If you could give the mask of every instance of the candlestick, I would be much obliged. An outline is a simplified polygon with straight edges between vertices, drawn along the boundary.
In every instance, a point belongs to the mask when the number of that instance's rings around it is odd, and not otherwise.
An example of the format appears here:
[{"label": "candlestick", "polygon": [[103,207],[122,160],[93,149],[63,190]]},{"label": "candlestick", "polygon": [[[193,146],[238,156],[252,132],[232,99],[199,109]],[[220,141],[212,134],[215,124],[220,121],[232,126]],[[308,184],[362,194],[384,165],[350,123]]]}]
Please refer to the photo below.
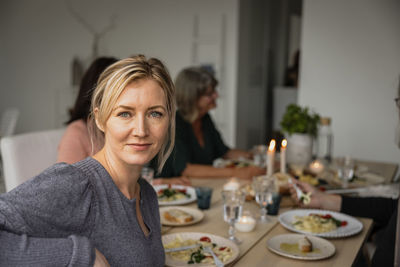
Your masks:
[{"label": "candlestick", "polygon": [[286,173],[286,154],[287,140],[285,139],[283,139],[281,144],[280,159],[280,172],[282,173]]},{"label": "candlestick", "polygon": [[267,175],[270,176],[274,173],[274,166],[275,150],[275,146],[276,142],[275,139],[272,139],[270,142],[269,147],[267,153]]}]

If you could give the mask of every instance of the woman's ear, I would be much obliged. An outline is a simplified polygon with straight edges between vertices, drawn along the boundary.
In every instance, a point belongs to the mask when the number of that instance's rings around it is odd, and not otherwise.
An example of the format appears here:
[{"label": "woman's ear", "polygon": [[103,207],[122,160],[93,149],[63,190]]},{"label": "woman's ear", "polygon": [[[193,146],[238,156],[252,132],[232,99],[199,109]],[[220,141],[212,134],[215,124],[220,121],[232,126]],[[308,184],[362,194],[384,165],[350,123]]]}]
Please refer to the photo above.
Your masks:
[{"label": "woman's ear", "polygon": [[99,109],[97,108],[94,109],[95,122],[98,129],[104,133],[104,129],[100,122],[99,123],[98,117]]}]

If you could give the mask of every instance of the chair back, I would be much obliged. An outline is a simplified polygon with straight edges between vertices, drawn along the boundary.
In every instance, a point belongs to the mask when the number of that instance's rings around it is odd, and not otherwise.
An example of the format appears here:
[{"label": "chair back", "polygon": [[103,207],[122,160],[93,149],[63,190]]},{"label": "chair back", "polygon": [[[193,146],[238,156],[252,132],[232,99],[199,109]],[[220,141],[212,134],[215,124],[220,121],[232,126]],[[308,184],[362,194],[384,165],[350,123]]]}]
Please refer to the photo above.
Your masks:
[{"label": "chair back", "polygon": [[19,110],[16,108],[7,108],[2,114],[0,122],[0,137],[9,136],[13,134],[14,134],[16,126],[17,121],[19,116]]},{"label": "chair back", "polygon": [[57,161],[57,151],[58,145],[66,129],[55,129],[57,130],[52,130],[22,134],[5,137],[0,140],[0,147],[3,163],[5,187],[7,192],[24,182],[30,178],[35,176]]}]

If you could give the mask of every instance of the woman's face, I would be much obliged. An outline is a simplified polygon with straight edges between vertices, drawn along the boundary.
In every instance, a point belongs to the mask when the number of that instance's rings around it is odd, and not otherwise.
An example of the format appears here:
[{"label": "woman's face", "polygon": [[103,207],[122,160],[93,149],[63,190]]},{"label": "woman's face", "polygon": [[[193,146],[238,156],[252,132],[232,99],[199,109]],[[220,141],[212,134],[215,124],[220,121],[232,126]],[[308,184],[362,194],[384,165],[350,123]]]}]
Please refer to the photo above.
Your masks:
[{"label": "woman's face", "polygon": [[197,108],[200,116],[202,116],[209,112],[209,111],[217,107],[216,101],[218,97],[218,94],[216,90],[211,85],[202,96],[201,95],[197,101]]},{"label": "woman's face", "polygon": [[105,135],[105,148],[108,153],[112,153],[114,157],[129,165],[143,165],[149,162],[159,151],[165,139],[168,129],[169,123],[169,119],[166,106],[166,98],[163,90],[154,80],[144,79],[128,84],[118,99],[109,118],[106,123],[104,131]]}]

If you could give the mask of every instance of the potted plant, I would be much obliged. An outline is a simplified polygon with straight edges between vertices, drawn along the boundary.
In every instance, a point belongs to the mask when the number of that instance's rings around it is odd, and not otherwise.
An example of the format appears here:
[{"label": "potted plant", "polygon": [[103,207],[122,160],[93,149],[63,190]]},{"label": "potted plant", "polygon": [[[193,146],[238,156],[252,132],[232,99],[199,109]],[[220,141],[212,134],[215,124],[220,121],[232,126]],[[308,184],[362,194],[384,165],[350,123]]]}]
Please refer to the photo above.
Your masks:
[{"label": "potted plant", "polygon": [[288,141],[287,154],[287,162],[291,164],[297,164],[304,165],[309,163],[312,158],[312,150],[313,138],[318,134],[318,125],[320,118],[319,114],[310,111],[308,107],[302,107],[296,104],[292,104],[287,106],[285,113],[280,124],[282,129],[281,129]]}]

